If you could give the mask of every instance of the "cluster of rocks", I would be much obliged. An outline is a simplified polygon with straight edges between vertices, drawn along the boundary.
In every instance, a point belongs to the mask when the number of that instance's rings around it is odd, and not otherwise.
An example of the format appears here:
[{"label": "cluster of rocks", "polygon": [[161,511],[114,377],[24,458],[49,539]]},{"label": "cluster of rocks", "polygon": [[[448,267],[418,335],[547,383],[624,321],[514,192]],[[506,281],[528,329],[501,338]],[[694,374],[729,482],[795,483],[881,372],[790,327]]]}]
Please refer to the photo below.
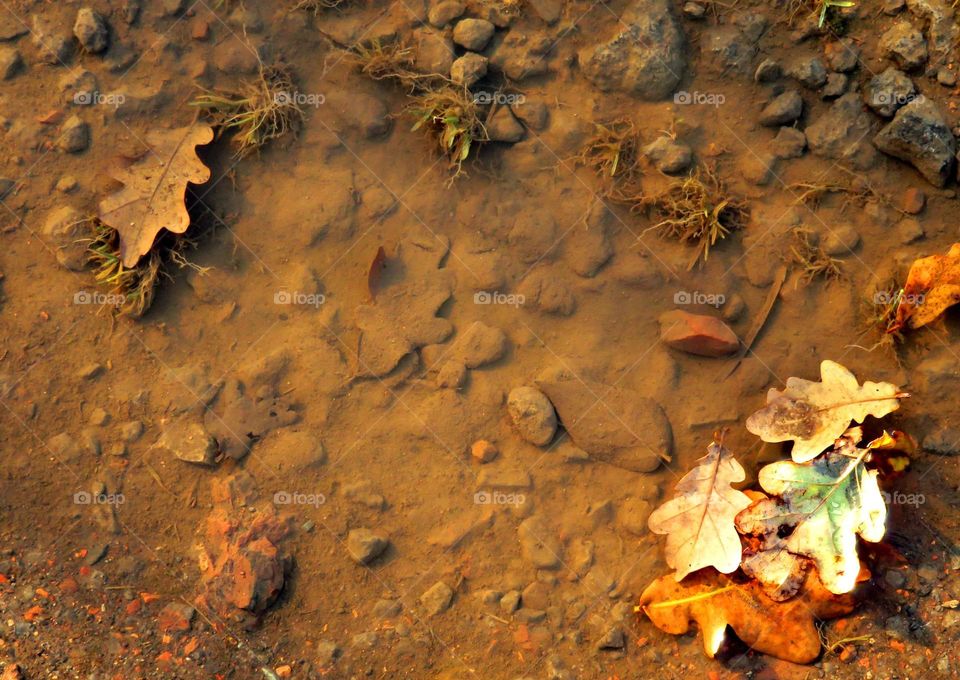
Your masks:
[{"label": "cluster of rocks", "polygon": [[[922,69],[928,63],[929,53],[924,34],[908,20],[899,20],[879,39],[880,52],[894,64],[865,82],[862,93],[857,91],[859,85],[854,78],[861,56],[861,49],[853,39],[843,38],[826,42],[822,56],[803,57],[785,66],[766,58],[755,69],[754,80],[771,87],[771,96],[760,113],[759,124],[779,130],[771,146],[772,155],[779,159],[797,158],[808,148],[813,154],[850,163],[858,169],[867,169],[876,161],[875,149],[913,165],[924,178],[940,188],[955,174],[957,145],[954,136],[943,115],[934,102],[920,94],[909,73]],[[801,130],[799,126],[807,108],[803,94],[805,90],[818,92],[821,99],[834,100],[829,109]],[[944,85],[951,86],[956,83],[955,73],[943,66],[931,73]],[[887,122],[877,131],[875,121],[863,107],[863,103]],[[785,77],[794,80],[801,88],[788,88],[781,80]]]},{"label": "cluster of rocks", "polygon": [[[474,88],[482,83],[489,72],[497,71],[514,82],[546,73],[551,42],[547,36],[532,36],[511,30],[510,25],[514,16],[491,6],[480,10],[468,6],[460,0],[441,0],[431,6],[427,15],[428,25],[414,30],[413,40],[416,50],[416,68],[423,73],[448,74],[453,81],[468,88]],[[476,103],[491,106],[491,113],[484,124],[489,141],[512,143],[521,141],[526,135],[526,129],[541,130],[547,125],[547,109],[541,102],[527,102],[523,95],[477,89],[473,94]],[[551,24],[559,18],[559,3],[554,14],[550,7],[553,2],[544,2],[544,11]],[[478,11],[479,15],[467,16]]]}]

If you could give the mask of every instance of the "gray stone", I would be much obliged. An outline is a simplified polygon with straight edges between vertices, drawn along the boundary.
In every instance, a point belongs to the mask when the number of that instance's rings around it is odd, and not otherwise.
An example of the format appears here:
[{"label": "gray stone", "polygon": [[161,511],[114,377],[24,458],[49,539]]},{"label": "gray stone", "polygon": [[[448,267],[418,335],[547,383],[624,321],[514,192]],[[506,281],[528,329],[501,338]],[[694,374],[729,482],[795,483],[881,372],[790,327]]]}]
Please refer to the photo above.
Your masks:
[{"label": "gray stone", "polygon": [[419,601],[428,617],[432,617],[442,613],[450,607],[453,598],[454,592],[444,581],[439,581],[422,594]]},{"label": "gray stone", "polygon": [[890,66],[883,72],[873,77],[867,84],[864,90],[864,101],[878,115],[888,118],[892,117],[897,110],[914,99],[916,95],[916,88],[912,80],[903,72]]},{"label": "gray stone", "polygon": [[33,15],[32,39],[39,52],[40,59],[45,63],[53,65],[63,65],[70,61],[74,50],[72,39],[62,32],[55,28],[38,14]]},{"label": "gray stone", "polygon": [[827,75],[827,81],[821,92],[821,96],[823,100],[834,99],[845,93],[848,85],[848,78],[846,74],[832,72]]},{"label": "gray stone", "polygon": [[347,539],[347,549],[351,557],[359,564],[368,565],[385,552],[389,545],[389,539],[384,535],[365,528],[360,528],[349,531]]},{"label": "gray stone", "polygon": [[619,21],[622,30],[608,42],[587,50],[580,56],[584,75],[601,91],[623,91],[647,100],[659,100],[669,96],[680,82],[686,69],[685,38],[681,27],[668,0],[637,0],[625,10]]},{"label": "gray stone", "polygon": [[782,68],[779,63],[772,59],[768,58],[762,61],[758,66],[754,74],[754,80],[759,83],[766,83],[774,81],[778,79],[782,76]]},{"label": "gray stone", "polygon": [[919,29],[915,28],[909,21],[899,21],[884,33],[880,40],[879,46],[884,55],[892,59],[902,68],[907,71],[916,69],[922,66],[928,60],[928,50],[926,41]]},{"label": "gray stone", "polygon": [[75,36],[84,50],[90,53],[97,54],[106,50],[109,44],[109,30],[105,19],[96,11],[85,6],[78,11],[73,30]]},{"label": "gray stone", "polygon": [[790,127],[781,127],[771,145],[771,149],[774,155],[780,159],[790,159],[799,157],[803,155],[807,144],[806,136],[803,131]]},{"label": "gray stone", "polygon": [[171,422],[166,425],[157,443],[157,448],[168,451],[178,459],[187,462],[204,465],[212,465],[218,452],[217,442],[200,421],[187,418],[183,418]]},{"label": "gray stone", "polygon": [[462,15],[465,10],[464,4],[458,0],[443,0],[432,7],[428,14],[428,20],[431,25],[438,28],[443,28]]},{"label": "gray stone", "polygon": [[453,41],[458,45],[474,52],[480,52],[485,48],[494,34],[495,28],[491,22],[481,19],[467,18],[459,21],[455,26],[453,32]]},{"label": "gray stone", "polygon": [[787,74],[808,88],[813,89],[819,88],[825,84],[827,80],[827,74],[826,69],[822,61],[819,57],[812,57],[794,61],[787,69]]},{"label": "gray stone", "polygon": [[80,153],[86,150],[90,144],[90,128],[88,124],[75,115],[71,115],[61,126],[57,143],[59,149],[64,152],[69,153]]},{"label": "gray stone", "polygon": [[814,155],[832,159],[849,161],[858,169],[867,169],[874,163],[876,156],[875,150],[866,139],[873,126],[873,121],[863,109],[859,97],[854,93],[847,93],[836,100],[829,109],[805,129],[809,148]]},{"label": "gray stone", "polygon": [[791,123],[798,119],[802,113],[803,107],[803,100],[799,92],[795,90],[788,90],[775,98],[766,105],[760,115],[760,124],[767,127],[777,127]]},{"label": "gray stone", "polygon": [[486,125],[487,134],[490,141],[511,143],[515,143],[523,139],[525,135],[525,130],[521,123],[518,121],[507,106],[500,106],[495,112]]},{"label": "gray stone", "polygon": [[413,31],[413,43],[415,47],[415,67],[419,72],[427,74],[446,74],[450,72],[455,55],[453,42],[447,35],[428,28],[423,28]]},{"label": "gray stone", "polygon": [[942,188],[953,173],[957,148],[955,137],[934,103],[925,97],[915,100],[898,110],[893,120],[874,137],[874,145],[885,153],[913,165],[928,182]]},{"label": "gray stone", "polygon": [[520,604],[521,594],[519,590],[510,590],[500,598],[499,603],[500,608],[504,613],[511,614],[517,610]]},{"label": "gray stone", "polygon": [[827,62],[827,66],[834,71],[844,73],[848,73],[856,69],[859,61],[861,50],[858,44],[853,40],[849,38],[841,38],[843,39],[828,43],[825,48],[825,57]]},{"label": "gray stone", "polygon": [[718,75],[731,72],[743,75],[749,74],[758,51],[759,40],[767,28],[766,19],[761,15],[753,13],[735,13],[731,22],[705,30],[701,38],[701,53],[705,67]]},{"label": "gray stone", "polygon": [[523,386],[512,389],[509,395],[507,406],[514,427],[523,439],[538,446],[544,446],[552,440],[556,432],[557,426],[557,417],[553,406],[545,395],[539,390],[533,387]]},{"label": "gray stone", "polygon": [[659,137],[644,148],[642,153],[649,159],[654,162],[658,170],[666,174],[678,174],[688,169],[693,161],[693,152],[689,146],[669,137]]},{"label": "gray stone", "polygon": [[824,234],[822,242],[822,248],[827,255],[838,257],[851,255],[853,250],[860,244],[860,235],[850,224],[842,224],[840,225],[834,225]]},{"label": "gray stone", "polygon": [[474,53],[470,52],[458,58],[452,63],[450,72],[452,80],[467,87],[471,87],[487,74],[488,68],[488,61],[487,57]]}]

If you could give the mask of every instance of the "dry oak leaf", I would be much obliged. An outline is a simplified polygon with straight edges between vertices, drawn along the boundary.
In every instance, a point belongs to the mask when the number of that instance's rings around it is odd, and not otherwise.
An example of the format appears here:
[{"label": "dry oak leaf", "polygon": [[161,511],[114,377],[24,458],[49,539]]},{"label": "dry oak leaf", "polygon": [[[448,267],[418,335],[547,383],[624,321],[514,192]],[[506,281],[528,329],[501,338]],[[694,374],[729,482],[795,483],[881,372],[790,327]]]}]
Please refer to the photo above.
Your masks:
[{"label": "dry oak leaf", "polygon": [[946,255],[934,255],[914,261],[909,271],[906,282],[899,298],[895,321],[888,332],[894,332],[905,326],[914,329],[924,326],[937,318],[949,307],[960,301],[960,242],[952,245]]},{"label": "dry oak leaf", "polygon": [[113,177],[124,186],[100,202],[98,216],[101,221],[118,232],[122,264],[130,269],[150,250],[157,234],[164,229],[174,233],[184,233],[190,225],[190,217],[185,204],[185,194],[188,183],[203,184],[210,178],[211,171],[196,154],[196,147],[210,143],[215,135],[209,125],[195,124],[186,127],[168,130],[152,130],[145,135],[149,151],[131,164],[118,170]]},{"label": "dry oak leaf", "polygon": [[750,570],[752,575],[769,585],[789,576],[782,571],[789,562],[775,561],[786,552],[811,558],[825,587],[835,594],[848,593],[855,587],[860,568],[857,546],[857,535],[870,542],[879,542],[885,534],[886,506],[878,482],[878,471],[865,469],[864,460],[871,450],[857,448],[861,428],[852,428],[851,433],[837,440],[835,449],[809,463],[797,464],[791,461],[781,461],[762,467],[758,476],[761,487],[774,497],[756,501],[736,516],[736,526],[742,533],[774,538],[763,564],[752,564]]},{"label": "dry oak leaf", "polygon": [[708,448],[708,454],[698,461],[698,465],[685,475],[676,486],[677,494],[654,511],[648,519],[648,527],[656,534],[667,534],[665,553],[667,564],[676,570],[675,577],[678,582],[690,573],[711,565],[723,574],[737,570],[741,560],[742,546],[734,521],[735,515],[751,504],[751,499],[741,491],[732,488],[731,484],[743,481],[745,477],[744,469],[729,450],[720,443],[714,442]]},{"label": "dry oak leaf", "polygon": [[711,570],[704,570],[679,583],[668,576],[661,577],[649,585],[640,597],[640,608],[659,629],[672,634],[686,634],[693,620],[701,630],[705,654],[712,659],[723,643],[727,626],[733,629],[738,638],[754,650],[794,663],[810,663],[819,656],[822,647],[815,621],[836,618],[852,612],[854,600],[851,595],[837,596],[825,590],[814,572],[810,574],[801,593],[786,602],[776,602],[767,597],[757,582],[738,583]]},{"label": "dry oak leaf", "polygon": [[836,362],[826,360],[821,363],[821,383],[794,377],[788,378],[783,392],[773,388],[767,393],[767,406],[751,415],[746,422],[747,429],[767,442],[780,442],[793,440],[792,458],[797,464],[810,461],[833,444],[847,429],[851,420],[861,424],[868,415],[880,418],[899,408],[899,399],[909,396],[893,384],[884,382],[877,383],[866,381],[861,388],[852,372]]}]

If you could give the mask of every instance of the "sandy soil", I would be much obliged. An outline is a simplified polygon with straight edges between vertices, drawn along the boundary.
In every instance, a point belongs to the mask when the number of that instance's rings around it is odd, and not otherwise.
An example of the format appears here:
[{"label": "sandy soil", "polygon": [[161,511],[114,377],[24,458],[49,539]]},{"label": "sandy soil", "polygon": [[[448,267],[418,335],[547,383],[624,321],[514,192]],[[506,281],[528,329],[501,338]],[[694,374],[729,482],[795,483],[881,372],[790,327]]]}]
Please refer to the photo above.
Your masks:
[{"label": "sandy soil", "polygon": [[[315,14],[273,2],[212,3],[94,0],[110,31],[105,52],[81,51],[71,31],[82,3],[0,0],[0,51],[21,61],[0,84],[1,194],[0,523],[0,658],[29,678],[343,678],[956,677],[958,670],[958,492],[956,398],[960,377],[957,316],[910,335],[894,355],[864,318],[875,291],[918,257],[946,251],[957,239],[955,177],[935,187],[909,164],[874,149],[873,135],[890,121],[861,104],[870,79],[896,64],[880,37],[903,20],[920,31],[930,53],[909,77],[940,113],[951,135],[958,125],[950,9],[929,0],[857,3],[844,36],[860,51],[852,66],[835,56],[837,36],[786,24],[790,8],[759,3],[689,7],[638,3],[647,11],[670,14],[683,36],[676,82],[652,102],[619,86],[603,91],[585,73],[592,50],[623,30],[627,2],[468,3],[453,14],[494,20],[489,76],[473,89],[520,95],[521,141],[483,144],[454,182],[435,142],[411,126],[404,89],[363,76],[341,48],[374,38],[415,40],[438,8],[421,2],[347,4]],[[645,519],[721,428],[751,476],[783,449],[759,443],[742,424],[789,375],[815,379],[824,358],[844,363],[862,379],[895,381],[914,395],[887,421],[924,444],[907,473],[894,482],[887,540],[861,552],[873,575],[853,616],[823,626],[826,641],[857,638],[805,668],[733,646],[718,660],[705,659],[697,636],[666,636],[632,610],[644,585],[669,570]],[[199,153],[214,173],[190,203],[205,224],[188,259],[206,272],[173,267],[142,319],[114,318],[89,270],[70,271],[57,256],[70,245],[43,232],[51,214],[66,205],[88,215],[112,188],[109,171],[120,155],[135,155],[148,131],[190,125],[197,88],[232,89],[277,58],[291,66],[306,116],[301,130],[239,160],[225,136]],[[714,162],[728,192],[749,204],[749,224],[713,249],[705,265],[688,270],[691,248],[655,234],[656,216],[603,198],[604,180],[575,160],[600,121],[632,118],[645,145],[665,135],[690,148],[694,166]],[[671,461],[622,462],[584,453],[561,428],[541,446],[522,437],[507,408],[512,389],[562,378],[578,381],[597,409],[618,410],[617,400],[651,399],[660,405],[672,432]],[[791,269],[763,330],[735,374],[731,358],[696,357],[663,345],[657,318],[673,308],[723,318],[741,339],[749,333],[782,263]],[[797,227],[812,230],[839,260],[840,279],[805,281],[790,252]],[[788,134],[759,121],[770,99],[789,89],[800,93],[804,109],[784,126],[805,131],[810,150],[786,153]],[[170,440],[191,429],[216,440],[213,465],[180,461]],[[845,113],[822,85],[800,84],[816,56],[856,100]],[[860,194],[834,193],[804,205],[798,183],[854,185]],[[652,196],[675,180],[643,159],[642,190]],[[71,115],[89,126],[89,143],[67,148],[61,141]],[[475,440],[492,441],[498,455],[483,463],[470,454]],[[766,58],[789,72],[758,83],[754,73]],[[370,269],[381,246],[387,256],[371,300]],[[426,57],[450,68],[446,42]],[[913,189],[925,194],[925,206],[908,206]]]}]

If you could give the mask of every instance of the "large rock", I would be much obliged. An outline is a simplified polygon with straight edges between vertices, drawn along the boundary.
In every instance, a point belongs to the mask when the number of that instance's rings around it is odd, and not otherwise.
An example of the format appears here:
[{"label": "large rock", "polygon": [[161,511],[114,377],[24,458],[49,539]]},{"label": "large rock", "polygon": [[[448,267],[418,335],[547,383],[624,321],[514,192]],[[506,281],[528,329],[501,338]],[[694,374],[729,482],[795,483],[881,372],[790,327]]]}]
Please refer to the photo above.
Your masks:
[{"label": "large rock", "polygon": [[777,127],[791,123],[799,118],[803,109],[803,101],[801,95],[795,90],[787,90],[769,102],[762,111],[760,117],[760,124],[767,127]]},{"label": "large rock", "polygon": [[934,67],[942,67],[957,61],[956,47],[960,38],[960,28],[955,20],[954,6],[951,0],[907,0],[906,4],[913,15],[922,18],[927,35],[930,60],[930,65]]},{"label": "large rock", "polygon": [[900,21],[885,32],[881,38],[880,47],[885,56],[894,60],[900,66],[907,71],[919,68],[927,61],[928,55],[927,43],[921,32],[908,21]]},{"label": "large rock", "polygon": [[561,422],[575,444],[597,460],[637,472],[651,472],[658,467],[662,459],[669,459],[672,449],[672,430],[664,412],[656,402],[631,391],[602,384],[574,379],[538,383],[556,409]]},{"label": "large rock", "polygon": [[837,99],[832,106],[805,130],[809,147],[812,153],[822,157],[850,162],[856,169],[867,169],[874,163],[876,154],[872,146],[865,140],[873,125],[873,121],[864,109],[858,95],[854,93],[848,93]]},{"label": "large rock", "polygon": [[686,68],[685,39],[681,28],[668,0],[639,0],[628,7],[618,22],[622,29],[608,42],[587,50],[581,57],[584,74],[595,86],[604,91],[624,91],[648,100],[659,100],[669,96],[680,82]]},{"label": "large rock", "polygon": [[892,121],[874,137],[874,144],[883,152],[912,164],[930,183],[938,187],[944,186],[953,170],[957,148],[955,138],[940,112],[930,99],[918,98],[900,109]]},{"label": "large rock", "polygon": [[730,328],[716,317],[688,313],[681,310],[674,310],[663,314],[659,319],[660,325],[660,339],[669,347],[700,356],[717,357],[731,354],[739,349],[739,340]]}]

